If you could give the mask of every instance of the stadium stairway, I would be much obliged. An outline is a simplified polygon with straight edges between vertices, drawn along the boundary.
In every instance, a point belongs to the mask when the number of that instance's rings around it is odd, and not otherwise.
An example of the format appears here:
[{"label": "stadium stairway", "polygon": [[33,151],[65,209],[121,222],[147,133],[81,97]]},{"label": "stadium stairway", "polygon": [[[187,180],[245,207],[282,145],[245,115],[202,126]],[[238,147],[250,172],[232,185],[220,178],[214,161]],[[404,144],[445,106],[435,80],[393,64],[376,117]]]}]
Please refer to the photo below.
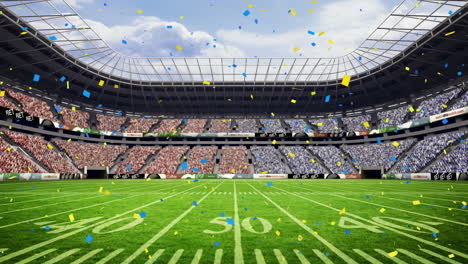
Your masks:
[{"label": "stadium stairway", "polygon": [[451,144],[445,149],[445,154],[443,150],[439,153],[438,153],[436,157],[428,163],[427,164],[421,171],[422,172],[428,172],[429,168],[434,164],[436,163],[445,156],[449,154],[456,149],[461,142],[459,141],[464,140],[468,139],[468,135],[466,135],[464,136],[458,140],[455,141]]},{"label": "stadium stairway", "polygon": [[121,163],[127,158],[130,151],[131,151],[132,147],[129,147],[125,152],[120,155],[115,159],[114,164],[109,170],[110,173],[115,173],[115,171],[120,163]]},{"label": "stadium stairway", "polygon": [[286,130],[286,133],[291,133],[292,130],[291,129],[288,124],[283,120],[285,119],[280,119],[280,123],[282,127]]},{"label": "stadium stairway", "polygon": [[130,119],[132,118],[126,117],[126,119],[124,123],[123,123],[121,127],[121,131],[117,131],[120,132],[125,130],[122,128],[126,128],[125,129],[129,127],[130,125]]},{"label": "stadium stairway", "polygon": [[324,161],[320,157],[316,155],[307,148],[304,149],[309,153],[310,153],[310,154],[316,162],[317,162],[326,170],[328,174],[333,174],[331,170],[326,166]]},{"label": "stadium stairway", "polygon": [[342,146],[341,146],[338,148],[340,152],[344,154],[343,159],[344,157],[345,162],[347,162],[355,169],[359,172],[360,170],[355,164],[353,161],[353,160],[352,156],[342,149]]},{"label": "stadium stairway", "polygon": [[27,150],[21,147],[21,145],[16,143],[3,133],[1,135],[0,133],[0,137],[7,143],[15,150],[19,153],[21,154],[27,159],[33,163],[34,163],[39,167],[46,171],[46,172],[51,173],[52,171],[46,166],[34,157],[34,155]]},{"label": "stadium stairway", "polygon": [[399,161],[403,160],[407,157],[409,153],[411,153],[414,147],[418,142],[418,140],[417,140],[411,144],[408,148],[397,157],[397,161],[393,163],[391,167],[385,172],[387,172],[391,171],[396,165]]},{"label": "stadium stairway", "polygon": [[6,91],[5,96],[6,98],[14,104],[22,111],[24,112],[24,110],[21,103],[16,99],[13,97],[7,92]]},{"label": "stadium stairway", "polygon": [[446,104],[447,106],[448,107],[444,110],[450,109],[451,106],[461,101],[462,99],[463,101],[463,95],[466,93],[468,93],[468,89],[465,89],[461,91],[456,97],[451,100]]},{"label": "stadium stairway", "polygon": [[148,130],[149,133],[154,131],[158,126],[159,128],[159,125],[161,121],[162,120],[159,120],[151,126]]},{"label": "stadium stairway", "polygon": [[186,160],[187,162],[190,158],[189,154],[191,153],[192,149],[193,148],[189,148],[182,156],[182,159],[178,161],[180,162],[178,163],[180,163],[177,170],[176,171],[177,174],[180,174],[187,173],[182,170],[182,160],[184,160],[183,157],[184,157],[188,158]]},{"label": "stadium stairway", "polygon": [[54,147],[54,149],[60,156],[64,156],[75,169],[81,172],[81,171],[76,165],[73,160],[73,159],[70,158],[67,153],[60,148],[55,142],[51,140],[49,143],[50,144]]},{"label": "stadium stairway", "polygon": [[289,166],[288,160],[287,159],[283,154],[278,148],[279,147],[275,147],[279,156],[279,157],[281,161],[284,165],[287,170],[287,174],[293,174],[293,173],[290,167]]},{"label": "stadium stairway", "polygon": [[138,170],[136,174],[141,174],[146,168],[150,164],[156,159],[158,155],[161,150],[161,149],[157,151],[153,154],[148,156],[146,160],[145,161],[144,165],[139,169],[141,170]]}]

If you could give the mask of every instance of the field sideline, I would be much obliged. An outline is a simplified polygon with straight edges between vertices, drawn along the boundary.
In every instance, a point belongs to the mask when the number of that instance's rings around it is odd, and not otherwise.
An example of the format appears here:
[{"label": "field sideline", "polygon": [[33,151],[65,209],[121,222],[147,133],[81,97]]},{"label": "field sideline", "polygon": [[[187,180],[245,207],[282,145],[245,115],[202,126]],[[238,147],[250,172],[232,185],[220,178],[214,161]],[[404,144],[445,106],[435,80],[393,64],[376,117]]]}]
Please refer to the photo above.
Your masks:
[{"label": "field sideline", "polygon": [[0,182],[0,263],[194,263],[453,263],[468,263],[467,237],[468,213],[466,206],[468,195],[468,184],[464,182],[434,181],[348,180],[135,180],[85,180],[81,181]]}]

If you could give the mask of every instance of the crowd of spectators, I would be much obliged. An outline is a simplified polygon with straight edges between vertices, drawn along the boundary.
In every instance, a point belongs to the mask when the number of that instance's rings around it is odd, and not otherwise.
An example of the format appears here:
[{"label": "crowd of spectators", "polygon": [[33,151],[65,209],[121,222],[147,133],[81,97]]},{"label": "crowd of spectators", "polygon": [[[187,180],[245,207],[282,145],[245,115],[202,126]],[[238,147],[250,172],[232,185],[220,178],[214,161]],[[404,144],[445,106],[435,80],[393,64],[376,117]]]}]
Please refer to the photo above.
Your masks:
[{"label": "crowd of spectators", "polygon": [[429,172],[439,173],[448,172],[454,172],[452,173],[459,172],[468,172],[468,143],[463,142],[456,146],[456,147],[453,151],[444,156],[436,162],[429,167]]},{"label": "crowd of spectators", "polygon": [[414,139],[406,139],[408,140],[396,141],[398,144],[391,142],[378,143],[374,144],[344,145],[341,148],[343,151],[350,155],[354,164],[357,168],[368,167],[384,167],[385,171],[391,168],[392,165],[397,161],[399,156],[411,146],[416,140]]},{"label": "crowd of spectators", "polygon": [[146,161],[150,155],[153,155],[162,148],[158,146],[135,146],[130,149],[125,160],[122,161],[117,167],[115,171],[116,174],[136,173],[144,166]]},{"label": "crowd of spectators", "polygon": [[396,173],[416,173],[421,171],[425,167],[441,152],[449,145],[463,136],[464,132],[454,132],[452,133],[448,133],[435,136],[431,136],[419,141],[411,150],[406,157],[398,161],[395,165],[389,172]]},{"label": "crowd of spectators", "polygon": [[355,168],[349,163],[345,160],[344,155],[337,147],[333,146],[311,146],[307,148],[315,155],[321,158],[327,168],[331,170],[332,173],[341,174],[349,174],[357,172]]},{"label": "crowd of spectators", "polygon": [[131,120],[130,118],[129,126],[123,131],[126,133],[145,133],[149,132],[149,131],[153,125],[157,123],[158,121],[157,119],[141,118],[132,118]]},{"label": "crowd of spectators", "polygon": [[391,126],[395,126],[403,124],[405,122],[405,118],[409,113],[409,107],[411,107],[407,105],[398,108],[386,111],[378,112],[377,113],[378,121],[378,125],[377,123],[378,128],[382,128]]},{"label": "crowd of spectators", "polygon": [[309,121],[312,125],[316,126],[316,130],[319,132],[326,133],[336,133],[343,132],[343,130],[339,125],[337,117],[336,119],[317,119],[309,120]]},{"label": "crowd of spectators", "polygon": [[207,174],[212,174],[214,170],[215,160],[214,158],[217,152],[217,146],[195,146],[189,153],[187,161],[187,168],[182,172],[186,173]]},{"label": "crowd of spectators", "polygon": [[176,132],[178,127],[182,122],[182,120],[178,119],[162,119],[158,126],[154,131],[156,133],[173,133],[175,130]]},{"label": "crowd of spectators", "polygon": [[0,136],[0,172],[3,173],[46,173],[46,171],[29,159],[22,154],[17,151],[2,138]]},{"label": "crowd of spectators", "polygon": [[414,116],[414,119],[419,119],[433,115],[435,115],[445,111],[447,107],[448,102],[457,96],[461,92],[461,88],[457,88],[448,92],[440,94],[434,97],[432,97],[421,102]]},{"label": "crowd of spectators", "polygon": [[68,156],[72,158],[75,164],[79,169],[83,169],[85,166],[92,167],[112,167],[115,162],[117,157],[127,150],[127,146],[100,144],[85,143],[81,142],[67,141],[58,139],[54,141],[60,148],[68,154]]},{"label": "crowd of spectators", "polygon": [[259,128],[258,127],[255,119],[237,119],[236,122],[236,132],[245,133],[257,133],[259,132]]},{"label": "crowd of spectators", "polygon": [[303,147],[297,146],[282,146],[278,148],[287,159],[289,167],[293,173],[304,174],[314,173],[319,174],[324,174],[328,172],[318,161],[312,154]]},{"label": "crowd of spectators", "polygon": [[0,106],[10,109],[16,110],[17,111],[21,111],[15,104],[4,95],[5,96],[0,96]]},{"label": "crowd of spectators", "polygon": [[242,146],[224,146],[222,149],[222,157],[218,169],[217,173],[222,174],[247,174],[252,173],[249,167],[249,164],[247,158],[247,151],[246,147]]},{"label": "crowd of spectators", "polygon": [[160,150],[155,160],[150,163],[145,169],[143,169],[142,173],[155,174],[175,174],[178,169],[184,154],[189,150],[189,147],[182,146],[178,147],[173,146],[169,146]]},{"label": "crowd of spectators", "polygon": [[204,127],[206,126],[207,120],[207,119],[188,119],[184,120],[185,126],[181,131],[181,133],[203,133],[204,131]]},{"label": "crowd of spectators", "polygon": [[4,132],[8,137],[18,144],[24,149],[31,153],[35,158],[52,172],[57,173],[79,173],[79,171],[73,166],[68,158],[61,155],[56,151],[52,145],[41,136],[37,136],[21,133],[10,131],[9,130]]},{"label": "crowd of spectators", "polygon": [[19,101],[24,111],[32,115],[43,119],[52,121],[59,122],[57,118],[52,114],[50,107],[46,102],[41,100],[34,97],[29,96],[22,93],[7,89],[8,94],[12,97]]},{"label": "crowd of spectators", "polygon": [[460,99],[457,100],[454,104],[449,107],[449,110],[455,110],[461,108],[467,107],[468,105],[468,90],[464,92]]},{"label": "crowd of spectators", "polygon": [[307,124],[304,120],[300,119],[287,119],[285,120],[284,120],[286,124],[288,124],[291,129],[291,132],[294,133],[304,133],[313,132],[311,128],[310,130],[310,125]]},{"label": "crowd of spectators", "polygon": [[55,107],[62,116],[64,124],[67,125],[74,126],[82,128],[90,128],[89,124],[90,114],[87,112],[76,110],[71,109],[63,106],[58,106],[56,105]]},{"label": "crowd of spectators", "polygon": [[285,163],[281,159],[281,154],[278,149],[271,146],[263,147],[259,147],[255,146],[250,149],[252,154],[254,157],[254,167],[255,173],[268,173],[279,174],[290,173]]},{"label": "crowd of spectators", "polygon": [[231,129],[232,124],[230,120],[224,120],[226,119],[221,120],[217,119],[213,119],[212,121],[211,119],[211,125],[209,131],[211,133],[227,133],[232,132],[232,127]]},{"label": "crowd of spectators", "polygon": [[347,129],[348,132],[370,130],[371,116],[366,114],[363,115],[354,117],[346,117],[342,118],[342,120]]},{"label": "crowd of spectators", "polygon": [[263,126],[264,126],[263,131],[265,133],[284,133],[287,131],[282,127],[281,122],[279,119],[261,119],[260,121]]},{"label": "crowd of spectators", "polygon": [[114,116],[98,114],[96,116],[98,123],[98,130],[104,131],[119,132],[121,131],[122,127],[126,121],[127,119],[126,117],[118,116]]}]

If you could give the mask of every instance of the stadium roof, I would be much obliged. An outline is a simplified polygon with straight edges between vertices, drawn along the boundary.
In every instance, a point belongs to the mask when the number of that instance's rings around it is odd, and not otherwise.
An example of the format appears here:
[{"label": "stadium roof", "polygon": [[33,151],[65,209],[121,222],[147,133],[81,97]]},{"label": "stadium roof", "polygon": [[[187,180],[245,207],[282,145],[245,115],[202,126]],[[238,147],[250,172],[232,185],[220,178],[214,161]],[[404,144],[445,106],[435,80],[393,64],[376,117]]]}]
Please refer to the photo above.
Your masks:
[{"label": "stadium roof", "polygon": [[241,82],[252,84],[309,83],[328,85],[340,83],[344,75],[351,75],[353,80],[367,77],[369,73],[384,70],[383,64],[392,60],[410,48],[418,40],[430,34],[435,27],[452,16],[456,16],[460,9],[466,5],[466,1],[418,1],[406,0],[396,7],[393,11],[362,43],[359,47],[346,55],[333,58],[180,58],[171,57],[167,58],[130,57],[118,52],[107,44],[65,0],[42,1],[38,0],[28,0],[24,1],[0,1],[2,7],[16,14],[22,21],[27,22],[28,30],[36,37],[42,36],[54,44],[49,46],[59,53],[66,53],[76,65],[84,65],[103,78],[120,83],[147,85],[151,86],[157,83],[173,84],[182,83],[198,83],[209,82],[214,85]]}]

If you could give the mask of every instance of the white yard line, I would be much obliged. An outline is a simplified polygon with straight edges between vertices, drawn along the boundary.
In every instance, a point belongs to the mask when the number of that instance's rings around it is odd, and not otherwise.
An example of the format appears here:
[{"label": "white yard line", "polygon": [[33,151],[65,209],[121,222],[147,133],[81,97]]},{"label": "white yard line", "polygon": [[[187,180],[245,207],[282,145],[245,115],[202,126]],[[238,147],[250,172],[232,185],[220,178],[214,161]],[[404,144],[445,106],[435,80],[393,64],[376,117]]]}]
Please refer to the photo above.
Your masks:
[{"label": "white yard line", "polygon": [[396,257],[390,257],[387,252],[384,251],[380,249],[374,249],[376,252],[384,256],[390,260],[391,260],[396,263],[399,264],[407,264],[407,262],[403,261]]},{"label": "white yard line", "polygon": [[115,257],[125,250],[126,249],[118,249],[112,252],[108,255],[99,261],[95,263],[97,264],[104,264],[111,260],[111,259]]},{"label": "white yard line", "polygon": [[48,254],[57,250],[58,249],[52,248],[54,249],[49,249],[33,255],[27,258],[22,260],[23,261],[16,262],[16,264],[24,264],[29,263]]},{"label": "white yard line", "polygon": [[273,250],[276,258],[278,262],[278,263],[283,264],[288,264],[287,260],[285,258],[282,254],[280,250],[279,249],[275,249]]},{"label": "white yard line", "polygon": [[324,255],[322,252],[317,249],[313,249],[312,251],[314,252],[316,256],[320,258],[325,264],[333,264],[333,263],[330,259],[325,256]]},{"label": "white yard line", "polygon": [[215,255],[214,264],[221,264],[222,262],[223,253],[223,249],[218,249],[215,251]]},{"label": "white yard line", "polygon": [[191,263],[192,264],[198,264],[200,262],[203,252],[203,250],[202,249],[198,249],[196,252],[196,253]]},{"label": "white yard line", "polygon": [[255,249],[255,255],[257,264],[266,264],[266,263],[261,250],[259,249]]},{"label": "white yard line", "polygon": [[295,249],[294,250],[294,251],[296,255],[301,263],[302,264],[311,264],[307,259],[299,250]]},{"label": "white yard line", "polygon": [[234,182],[234,224],[234,230],[235,234],[234,236],[235,240],[234,257],[234,263],[237,264],[242,264],[244,263],[243,252],[241,241],[241,229],[240,225],[241,225],[239,217],[238,208],[237,193],[236,186],[236,182]]},{"label": "white yard line", "polygon": [[43,263],[46,264],[53,264],[58,262],[80,251],[82,249],[78,248],[73,249],[69,250],[64,253],[63,253],[58,256],[57,256],[46,262]]},{"label": "white yard line", "polygon": [[183,249],[179,249],[179,251],[178,249],[169,261],[168,264],[176,264],[182,255],[184,251]]},{"label": "white yard line", "polygon": [[95,255],[104,250],[102,249],[97,249],[90,251],[90,252],[76,260],[70,263],[71,264],[80,264],[84,262],[90,258],[91,258]]},{"label": "white yard line", "polygon": [[426,249],[419,249],[422,251],[432,256],[440,259],[446,262],[453,264],[463,264],[459,262],[451,259],[447,257],[434,252]]},{"label": "white yard line", "polygon": [[145,264],[149,264],[157,262],[158,258],[164,253],[165,249],[158,249],[152,256],[151,254],[151,258],[147,259],[149,260],[145,262]]},{"label": "white yard line", "polygon": [[354,253],[355,252],[366,260],[373,264],[383,264],[383,263],[371,256],[363,251],[359,249],[353,249]]}]

